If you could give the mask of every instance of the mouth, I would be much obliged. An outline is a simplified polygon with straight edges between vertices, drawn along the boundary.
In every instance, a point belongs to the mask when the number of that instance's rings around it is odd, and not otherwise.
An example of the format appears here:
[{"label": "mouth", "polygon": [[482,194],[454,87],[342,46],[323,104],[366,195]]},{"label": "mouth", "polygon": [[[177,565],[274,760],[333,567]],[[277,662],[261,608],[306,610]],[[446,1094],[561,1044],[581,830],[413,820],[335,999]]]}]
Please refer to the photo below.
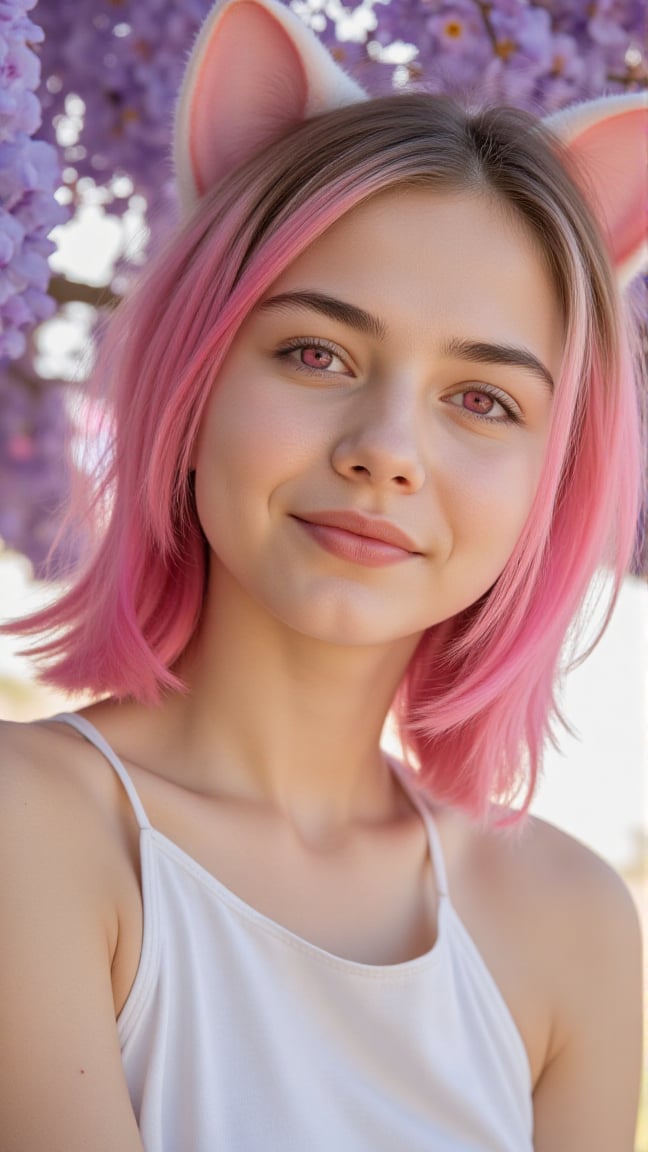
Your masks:
[{"label": "mouth", "polygon": [[406,533],[388,521],[363,515],[356,512],[340,510],[308,512],[292,516],[326,550],[351,561],[371,566],[379,566],[394,563],[422,555],[415,543]]}]

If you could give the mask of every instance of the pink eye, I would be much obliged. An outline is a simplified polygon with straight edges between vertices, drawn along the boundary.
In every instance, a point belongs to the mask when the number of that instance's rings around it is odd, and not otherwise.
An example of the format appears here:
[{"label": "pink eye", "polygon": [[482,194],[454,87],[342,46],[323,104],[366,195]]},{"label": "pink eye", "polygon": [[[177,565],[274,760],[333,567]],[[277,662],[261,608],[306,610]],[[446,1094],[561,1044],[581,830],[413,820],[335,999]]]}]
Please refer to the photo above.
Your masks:
[{"label": "pink eye", "polygon": [[341,352],[334,346],[329,346],[316,338],[299,337],[277,351],[279,358],[293,364],[296,369],[308,373],[326,376],[333,375],[351,375],[348,363]]},{"label": "pink eye", "polygon": [[330,366],[334,358],[332,353],[325,349],[313,346],[306,346],[301,349],[301,361],[305,366],[317,369],[322,369]]},{"label": "pink eye", "polygon": [[521,418],[505,394],[486,385],[478,388],[464,388],[447,399],[454,406],[459,408],[467,415],[483,423],[487,422],[496,423],[519,422]]},{"label": "pink eye", "polygon": [[496,402],[493,397],[483,392],[474,390],[463,393],[464,398],[467,402],[468,409],[480,414],[488,414]]}]

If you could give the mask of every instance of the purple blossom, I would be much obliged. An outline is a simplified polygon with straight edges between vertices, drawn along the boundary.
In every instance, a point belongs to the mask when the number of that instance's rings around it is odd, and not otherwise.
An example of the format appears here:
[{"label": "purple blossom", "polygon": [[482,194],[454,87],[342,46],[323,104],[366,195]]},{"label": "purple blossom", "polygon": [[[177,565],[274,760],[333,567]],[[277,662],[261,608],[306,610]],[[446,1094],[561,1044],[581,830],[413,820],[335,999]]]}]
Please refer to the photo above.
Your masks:
[{"label": "purple blossom", "polygon": [[40,124],[39,104],[34,94],[40,80],[40,67],[38,58],[29,46],[43,39],[41,30],[24,14],[34,6],[35,0],[16,0],[16,3],[3,3],[0,7],[0,140],[14,139],[20,132],[31,136]]},{"label": "purple blossom", "polygon": [[38,394],[11,377],[8,362],[25,355],[27,329],[53,313],[56,305],[47,292],[49,280],[48,258],[55,246],[47,237],[52,228],[68,216],[53,197],[60,178],[56,153],[50,144],[30,138],[40,125],[40,106],[35,93],[40,77],[40,63],[31,46],[42,41],[42,32],[27,16],[35,0],[1,1],[0,11],[0,534],[7,544],[25,552],[37,566],[42,563],[53,537],[53,513],[67,485],[61,467],[62,398],[56,399],[52,390]]},{"label": "purple blossom", "polygon": [[[418,53],[409,68],[412,81],[418,86],[488,102],[507,102],[538,112],[553,110],[577,99],[634,86],[646,80],[645,60],[639,66],[628,64],[625,53],[631,45],[640,50],[646,28],[642,0],[595,0],[591,6],[571,0],[493,0],[492,4],[475,0],[393,0],[386,4],[361,0],[374,14],[378,23],[369,40],[384,47],[399,39],[414,45]],[[365,66],[357,58],[352,71],[372,91],[385,90],[381,70],[395,71],[379,54],[368,51]],[[336,24],[331,18],[321,36],[330,47],[335,42]]]},{"label": "purple blossom", "polygon": [[[65,405],[65,388],[52,383],[29,385],[10,372],[5,372],[0,379],[0,535],[8,545],[25,554],[33,563],[36,576],[44,573],[45,560],[58,532],[62,506],[69,492],[70,475],[62,448],[70,427]],[[55,574],[57,569],[55,557],[50,574]]]},{"label": "purple blossom", "polygon": [[161,219],[161,227],[167,227],[176,210],[170,154],[170,134],[174,107],[190,45],[211,5],[211,0],[125,0],[118,4],[88,4],[85,18],[79,19],[79,0],[57,0],[44,6],[41,18],[45,34],[42,56],[44,87],[42,98],[47,138],[54,142],[66,112],[66,98],[71,91],[83,100],[82,125],[78,140],[61,147],[63,162],[69,170],[65,178],[76,197],[77,181],[88,176],[107,191],[106,210],[119,213],[127,207],[127,198],[116,196],[111,187],[114,175],[128,175],[136,192],[146,198],[151,216]]},{"label": "purple blossom", "polygon": [[46,238],[52,228],[68,216],[53,198],[60,174],[55,151],[46,142],[29,139],[40,123],[39,104],[34,92],[39,82],[40,64],[30,45],[42,40],[42,33],[26,14],[34,5],[32,0],[17,0],[12,4],[5,1],[0,6],[0,361],[21,355],[25,347],[24,329],[54,312],[54,304],[46,293],[49,280],[48,257],[55,245]]}]

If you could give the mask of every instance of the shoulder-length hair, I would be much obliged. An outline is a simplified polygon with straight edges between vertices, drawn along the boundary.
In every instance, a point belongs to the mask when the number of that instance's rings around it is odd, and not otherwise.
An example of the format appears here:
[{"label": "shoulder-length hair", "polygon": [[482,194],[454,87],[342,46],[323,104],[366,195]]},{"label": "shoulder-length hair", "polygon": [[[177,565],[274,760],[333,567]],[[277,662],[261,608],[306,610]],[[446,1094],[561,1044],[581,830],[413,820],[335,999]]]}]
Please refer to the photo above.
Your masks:
[{"label": "shoulder-length hair", "polygon": [[84,519],[93,539],[85,563],[59,602],[12,627],[21,634],[46,633],[34,653],[41,658],[43,680],[68,691],[82,690],[155,703],[164,689],[183,690],[173,667],[198,625],[205,593],[208,558],[194,503],[190,460],[205,405],[236,331],[273,281],[306,247],[352,207],[383,190],[412,186],[475,192],[495,197],[531,230],[546,260],[566,323],[566,349],[541,478],[527,522],[502,574],[479,601],[423,635],[397,693],[393,708],[405,752],[434,800],[485,817],[494,798],[508,802],[526,783],[523,811],[531,800],[546,736],[559,712],[554,694],[563,643],[600,568],[612,569],[612,593],[602,632],[633,554],[642,490],[641,426],[630,336],[603,241],[561,155],[561,146],[525,113],[505,108],[469,113],[442,96],[398,94],[338,109],[305,123],[232,174],[206,196],[190,220],[151,261],[129,299],[120,305],[103,339],[94,378],[110,395],[116,430],[109,459],[99,473]]}]

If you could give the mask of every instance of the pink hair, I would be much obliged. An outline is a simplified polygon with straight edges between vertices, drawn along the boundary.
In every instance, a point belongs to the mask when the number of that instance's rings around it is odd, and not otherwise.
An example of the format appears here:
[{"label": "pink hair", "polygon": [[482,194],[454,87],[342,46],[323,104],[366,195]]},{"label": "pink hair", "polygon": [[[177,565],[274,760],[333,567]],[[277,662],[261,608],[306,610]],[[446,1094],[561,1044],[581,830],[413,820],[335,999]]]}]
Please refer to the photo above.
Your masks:
[{"label": "pink hair", "polygon": [[558,157],[559,148],[525,114],[493,110],[470,116],[440,97],[399,95],[341,109],[309,122],[238,171],[205,198],[195,215],[148,266],[130,299],[120,305],[100,348],[94,387],[109,386],[117,435],[80,525],[94,538],[85,566],[58,603],[10,627],[19,634],[51,633],[33,652],[46,660],[41,679],[68,691],[87,690],[156,703],[162,689],[184,689],[172,668],[198,626],[205,590],[207,555],[193,500],[190,460],[205,404],[237,329],[280,272],[347,210],[378,191],[414,183],[496,196],[535,233],[548,261],[567,321],[567,351],[562,378],[557,385],[549,446],[533,508],[514,551],[497,582],[479,602],[424,634],[397,694],[394,709],[405,752],[419,763],[421,780],[436,800],[464,808],[476,817],[486,817],[494,797],[508,801],[525,781],[524,811],[533,794],[545,738],[557,709],[554,690],[565,635],[582,608],[594,575],[602,565],[613,569],[613,590],[602,632],[633,554],[642,490],[642,442],[631,346],[604,249],[587,210]]}]

